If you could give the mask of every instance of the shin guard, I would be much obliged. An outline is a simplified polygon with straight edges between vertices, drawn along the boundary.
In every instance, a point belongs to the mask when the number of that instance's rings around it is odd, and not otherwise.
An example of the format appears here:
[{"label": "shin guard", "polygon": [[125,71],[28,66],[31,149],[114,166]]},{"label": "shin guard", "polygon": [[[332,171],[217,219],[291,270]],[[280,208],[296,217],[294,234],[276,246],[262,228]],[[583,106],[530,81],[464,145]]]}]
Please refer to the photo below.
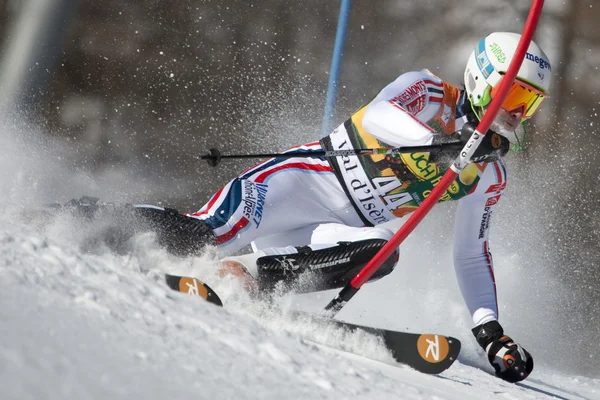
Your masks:
[{"label": "shin guard", "polygon": [[[355,242],[340,242],[336,245],[328,248],[313,250],[307,246],[297,248],[298,253],[293,254],[264,256],[257,259],[258,280],[262,290],[272,290],[280,281],[284,286],[301,293],[340,288],[347,284],[372,258],[387,242],[382,239],[368,239]],[[398,250],[388,258],[372,277],[370,281],[376,280],[390,273],[394,268],[398,259]]]}]

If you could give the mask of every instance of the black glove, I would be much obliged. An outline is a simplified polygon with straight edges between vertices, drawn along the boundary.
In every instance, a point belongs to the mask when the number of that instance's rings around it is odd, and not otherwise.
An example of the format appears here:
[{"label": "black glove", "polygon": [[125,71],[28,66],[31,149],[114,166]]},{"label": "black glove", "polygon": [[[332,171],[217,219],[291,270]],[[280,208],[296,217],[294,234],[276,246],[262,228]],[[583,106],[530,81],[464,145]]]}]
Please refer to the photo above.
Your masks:
[{"label": "black glove", "polygon": [[497,376],[506,381],[514,383],[523,380],[529,376],[533,369],[534,364],[532,356],[521,346],[513,341],[510,337],[504,334],[503,329],[497,321],[492,321],[475,327],[472,331],[481,347],[486,351],[490,363],[494,368]]},{"label": "black glove", "polygon": [[[472,162],[493,162],[506,155],[510,148],[510,143],[507,138],[489,129],[488,132],[484,137],[471,159]],[[476,125],[472,123],[467,123],[460,129],[460,137],[463,144],[466,144],[476,129]]]},{"label": "black glove", "polygon": [[[456,144],[456,146],[447,146],[439,150],[430,152],[429,162],[445,164],[451,164],[457,157],[474,132],[477,126],[473,123],[465,123],[460,130],[450,135],[441,135],[435,136],[432,145],[437,145]],[[510,143],[508,139],[501,135],[489,130],[470,160],[473,162],[493,162],[504,156],[510,148]]]}]

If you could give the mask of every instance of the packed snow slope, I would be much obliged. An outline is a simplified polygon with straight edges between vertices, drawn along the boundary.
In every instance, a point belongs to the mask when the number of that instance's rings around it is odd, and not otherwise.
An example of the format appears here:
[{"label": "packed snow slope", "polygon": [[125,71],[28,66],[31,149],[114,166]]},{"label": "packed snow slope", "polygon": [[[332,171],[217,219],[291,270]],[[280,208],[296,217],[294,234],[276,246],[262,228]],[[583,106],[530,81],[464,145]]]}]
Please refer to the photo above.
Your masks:
[{"label": "packed snow slope", "polygon": [[[539,366],[529,380],[517,385],[506,383],[493,376],[477,354],[468,337],[461,335],[467,355],[440,376],[428,376],[394,363],[382,347],[367,335],[344,335],[334,330],[323,331],[317,326],[298,326],[288,319],[256,313],[261,310],[241,294],[232,282],[217,281],[211,275],[210,259],[174,259],[155,247],[151,234],[137,238],[133,255],[121,256],[108,253],[84,254],[75,246],[4,219],[0,233],[0,383],[3,399],[104,399],[133,398],[156,399],[175,398],[228,399],[334,399],[353,398],[382,399],[400,398],[407,399],[600,399],[600,380],[566,375]],[[226,308],[218,308],[199,299],[170,291],[163,283],[162,270],[201,274],[199,268],[223,296]],[[321,296],[282,296],[283,306],[310,308],[330,298],[332,292]],[[349,305],[343,317],[360,322],[361,299],[377,295],[376,282],[356,299],[357,306]],[[441,333],[458,331],[455,326],[433,328]],[[330,346],[364,355],[368,358],[334,350]]]},{"label": "packed snow slope", "polygon": [[[575,339],[562,334],[560,322],[550,317],[560,304],[560,286],[542,273],[534,275],[539,285],[528,285],[520,266],[534,265],[509,251],[496,258],[498,283],[502,291],[501,317],[511,333],[536,357],[536,367],[530,378],[521,384],[510,384],[495,378],[470,333],[471,324],[454,279],[447,237],[451,209],[437,207],[403,246],[400,265],[388,277],[364,287],[339,315],[339,319],[391,329],[440,333],[459,337],[464,347],[458,362],[440,376],[425,375],[395,363],[378,342],[367,335],[353,335],[309,324],[300,324],[267,311],[261,304],[252,302],[234,282],[215,277],[213,251],[200,258],[174,259],[156,246],[151,233],[133,239],[131,252],[123,256],[88,246],[86,240],[95,227],[64,214],[51,221],[34,212],[36,203],[89,193],[118,201],[119,186],[92,182],[87,176],[64,168],[61,163],[62,147],[25,138],[21,142],[5,126],[0,135],[3,152],[0,162],[0,298],[0,399],[53,399],[319,399],[600,399],[600,381],[597,370],[578,375],[564,369],[563,364],[577,365],[579,360],[564,357]],[[195,275],[209,283],[223,299],[226,308],[218,308],[197,298],[170,291],[163,282],[163,271]],[[283,293],[277,300],[283,309],[320,310],[336,292],[298,296]]]}]

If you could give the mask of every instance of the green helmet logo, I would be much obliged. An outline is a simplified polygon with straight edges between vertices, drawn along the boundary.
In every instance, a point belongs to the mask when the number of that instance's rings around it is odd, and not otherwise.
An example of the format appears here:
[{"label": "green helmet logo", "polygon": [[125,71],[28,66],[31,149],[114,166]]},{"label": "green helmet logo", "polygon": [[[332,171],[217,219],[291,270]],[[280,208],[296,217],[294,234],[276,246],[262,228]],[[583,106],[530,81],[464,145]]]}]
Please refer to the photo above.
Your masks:
[{"label": "green helmet logo", "polygon": [[500,63],[505,63],[506,59],[506,55],[505,54],[497,43],[493,43],[490,45],[490,49]]}]

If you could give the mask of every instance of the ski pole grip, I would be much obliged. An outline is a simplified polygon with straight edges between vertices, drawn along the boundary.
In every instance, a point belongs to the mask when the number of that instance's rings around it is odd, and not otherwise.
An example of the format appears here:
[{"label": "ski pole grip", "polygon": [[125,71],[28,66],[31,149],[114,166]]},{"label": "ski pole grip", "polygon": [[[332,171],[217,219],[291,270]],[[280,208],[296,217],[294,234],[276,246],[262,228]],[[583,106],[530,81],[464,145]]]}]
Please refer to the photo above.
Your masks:
[{"label": "ski pole grip", "polygon": [[202,158],[207,160],[207,162],[211,167],[215,167],[220,163],[221,159],[221,154],[219,150],[215,148],[211,148],[209,151],[208,155],[202,157]]}]

